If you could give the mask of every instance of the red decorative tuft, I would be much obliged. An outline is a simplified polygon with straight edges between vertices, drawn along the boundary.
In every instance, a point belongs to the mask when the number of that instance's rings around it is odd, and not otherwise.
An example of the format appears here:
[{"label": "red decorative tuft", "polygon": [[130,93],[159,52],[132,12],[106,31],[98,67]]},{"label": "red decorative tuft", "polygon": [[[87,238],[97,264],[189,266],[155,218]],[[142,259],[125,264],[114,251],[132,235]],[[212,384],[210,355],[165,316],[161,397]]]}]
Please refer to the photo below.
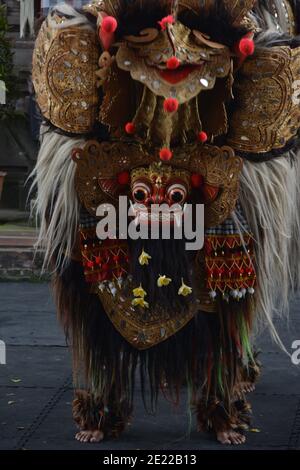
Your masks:
[{"label": "red decorative tuft", "polygon": [[118,184],[122,186],[125,186],[129,184],[130,180],[130,176],[129,172],[125,171],[121,173],[120,173],[117,178],[118,180]]},{"label": "red decorative tuft", "polygon": [[125,130],[127,134],[131,135],[135,133],[136,127],[135,129],[135,124],[132,122],[128,122],[125,126]]},{"label": "red decorative tuft", "polygon": [[200,174],[192,174],[191,177],[191,184],[193,188],[200,188],[203,184],[203,176]]},{"label": "red decorative tuft", "polygon": [[174,56],[168,59],[166,64],[168,69],[173,70],[177,69],[180,65],[180,62],[178,58]]},{"label": "red decorative tuft", "polygon": [[165,31],[168,24],[174,24],[175,22],[175,17],[174,19],[173,15],[169,15],[165,17],[160,21],[158,23],[163,31]]},{"label": "red decorative tuft", "polygon": [[116,30],[118,26],[117,20],[113,17],[111,16],[107,16],[102,19],[102,22],[99,31],[99,37],[102,43],[104,50],[108,50],[111,46],[114,40],[114,33]]},{"label": "red decorative tuft", "polygon": [[175,98],[166,98],[164,102],[164,110],[169,113],[172,113],[177,111],[179,106],[178,100]]},{"label": "red decorative tuft", "polygon": [[164,161],[170,161],[172,159],[173,155],[172,151],[168,148],[162,148],[159,155],[161,160]]},{"label": "red decorative tuft", "polygon": [[82,149],[78,148],[75,148],[72,150],[71,157],[75,162],[79,162],[78,161],[80,158],[81,152],[82,154]]},{"label": "red decorative tuft", "polygon": [[202,131],[198,134],[198,140],[202,143],[203,143],[207,142],[208,138],[208,136],[206,132]]},{"label": "red decorative tuft", "polygon": [[105,17],[104,17],[101,23],[101,29],[104,33],[109,34],[113,34],[116,30],[118,26],[117,20],[112,16],[107,16]]},{"label": "red decorative tuft", "polygon": [[238,48],[239,52],[245,57],[253,55],[255,50],[255,45],[253,39],[248,37],[245,37],[240,40]]},{"label": "red decorative tuft", "polygon": [[90,269],[91,269],[95,266],[94,265],[93,261],[87,261],[86,266]]}]

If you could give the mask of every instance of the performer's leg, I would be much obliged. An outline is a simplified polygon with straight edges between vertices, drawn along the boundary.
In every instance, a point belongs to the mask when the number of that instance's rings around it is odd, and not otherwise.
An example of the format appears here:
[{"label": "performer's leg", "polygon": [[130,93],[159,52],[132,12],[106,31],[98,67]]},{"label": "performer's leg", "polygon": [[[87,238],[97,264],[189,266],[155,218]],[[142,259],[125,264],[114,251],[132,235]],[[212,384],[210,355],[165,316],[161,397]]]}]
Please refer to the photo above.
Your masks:
[{"label": "performer's leg", "polygon": [[114,395],[112,394],[111,402],[105,405],[101,399],[93,396],[93,394],[83,390],[77,390],[75,394],[75,398],[73,402],[73,417],[80,430],[75,435],[76,439],[82,442],[87,442],[96,443],[108,438],[117,438],[122,433],[130,419],[132,411],[130,407],[123,404],[121,412],[117,413],[113,410],[120,407],[116,407]]},{"label": "performer's leg", "polygon": [[246,438],[242,432],[248,429],[250,422],[249,415],[251,411],[251,406],[246,400],[245,395],[240,393],[238,398],[232,390],[231,397],[225,397],[224,393],[220,392],[219,395],[207,395],[207,390],[204,390],[202,396],[197,405],[197,415],[198,431],[207,432],[213,432],[220,443],[238,445],[246,442]]},{"label": "performer's leg", "polygon": [[204,378],[203,385],[199,387],[195,404],[199,431],[212,432],[216,435],[218,441],[224,444],[243,444],[246,440],[242,432],[248,428],[250,423],[249,415],[251,408],[246,399],[243,389],[245,383],[254,382],[258,374],[258,367],[249,341],[250,327],[250,321],[249,317],[251,309],[247,301],[243,300],[239,305],[228,305],[220,304],[218,314],[214,317],[210,314],[203,314],[207,327],[207,352],[203,367]]},{"label": "performer's leg", "polygon": [[253,353],[253,362],[247,366],[241,365],[239,373],[239,378],[236,385],[235,394],[239,397],[246,393],[251,393],[255,391],[256,385],[259,379],[261,371],[261,365],[257,358],[257,353]]}]

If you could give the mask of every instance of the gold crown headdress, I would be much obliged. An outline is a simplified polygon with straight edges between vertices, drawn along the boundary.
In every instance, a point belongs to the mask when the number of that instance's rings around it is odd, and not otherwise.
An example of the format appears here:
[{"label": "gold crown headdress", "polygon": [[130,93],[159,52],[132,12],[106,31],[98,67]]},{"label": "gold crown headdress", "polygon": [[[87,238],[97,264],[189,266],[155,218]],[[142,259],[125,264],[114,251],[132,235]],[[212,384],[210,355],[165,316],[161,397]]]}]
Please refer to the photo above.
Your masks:
[{"label": "gold crown headdress", "polygon": [[169,165],[164,165],[160,162],[155,162],[146,167],[139,167],[134,169],[131,173],[131,184],[135,184],[133,183],[141,178],[145,178],[156,181],[158,177],[162,181],[168,181],[172,178],[173,179],[179,179],[183,181],[189,189],[190,185],[191,173],[184,169],[177,168],[173,168]]},{"label": "gold crown headdress", "polygon": [[[251,10],[257,0],[223,0],[223,3],[233,20],[233,23],[237,25],[241,24],[246,16]],[[120,0],[95,0],[88,5],[84,6],[84,10],[87,11],[96,16],[102,11],[106,12],[106,13],[117,17],[122,7]],[[183,7],[192,10],[196,13],[201,13],[204,9],[208,9],[220,0],[175,0],[170,2],[170,11],[176,14],[176,11]],[[141,0],[141,5],[145,0]]]}]

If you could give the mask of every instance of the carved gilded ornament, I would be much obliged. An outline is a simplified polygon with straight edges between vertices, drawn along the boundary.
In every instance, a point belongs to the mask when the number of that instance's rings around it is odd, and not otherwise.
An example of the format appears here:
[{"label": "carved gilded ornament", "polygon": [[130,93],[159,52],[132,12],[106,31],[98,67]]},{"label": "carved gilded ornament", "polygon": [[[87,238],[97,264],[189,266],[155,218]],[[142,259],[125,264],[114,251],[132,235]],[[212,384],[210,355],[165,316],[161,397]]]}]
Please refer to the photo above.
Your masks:
[{"label": "carved gilded ornament", "polygon": [[91,30],[73,27],[60,29],[49,27],[46,20],[42,26],[37,39],[33,57],[33,83],[35,88],[37,101],[44,117],[57,127],[67,132],[85,134],[93,128],[98,113],[99,101],[95,72],[98,68],[99,48],[95,32]]},{"label": "carved gilded ornament", "polygon": [[[121,189],[117,181],[117,175],[124,171],[136,171],[135,169],[160,161],[158,154],[153,152],[139,144],[120,142],[110,143],[106,142],[88,141],[84,149],[76,150],[73,159],[77,163],[76,182],[76,189],[82,203],[91,215],[95,216],[97,208],[100,204],[109,202],[117,206]],[[171,165],[174,171],[183,170],[202,175],[206,184],[219,189],[217,197],[207,204],[205,211],[205,227],[212,227],[221,223],[229,217],[236,204],[239,188],[239,178],[242,167],[242,160],[236,156],[230,147],[218,147],[207,145],[191,145],[174,152],[174,157]]]},{"label": "carved gilded ornament", "polygon": [[234,111],[230,121],[229,133],[227,143],[238,151],[253,153],[263,153],[284,147],[291,139],[297,135],[300,124],[300,48],[293,49],[282,46],[269,49],[258,49],[253,57],[249,58],[244,64],[234,88],[235,99],[234,104]]}]

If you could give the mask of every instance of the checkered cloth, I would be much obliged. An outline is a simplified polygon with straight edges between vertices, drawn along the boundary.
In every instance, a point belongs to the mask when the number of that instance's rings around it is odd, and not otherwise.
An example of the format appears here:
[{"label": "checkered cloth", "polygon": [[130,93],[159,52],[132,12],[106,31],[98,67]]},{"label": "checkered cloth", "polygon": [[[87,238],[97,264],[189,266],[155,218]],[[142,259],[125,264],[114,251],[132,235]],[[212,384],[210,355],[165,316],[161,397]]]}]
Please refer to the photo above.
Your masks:
[{"label": "checkered cloth", "polygon": [[[232,217],[226,219],[223,223],[215,227],[207,229],[205,232],[205,235],[234,235],[238,233],[237,227]],[[240,204],[238,201],[234,212],[239,222],[241,231],[244,233],[250,233],[250,228],[247,222]]]},{"label": "checkered cloth", "polygon": [[83,229],[89,229],[93,228],[97,226],[98,220],[94,217],[82,206],[81,208],[80,215],[80,228]]}]

